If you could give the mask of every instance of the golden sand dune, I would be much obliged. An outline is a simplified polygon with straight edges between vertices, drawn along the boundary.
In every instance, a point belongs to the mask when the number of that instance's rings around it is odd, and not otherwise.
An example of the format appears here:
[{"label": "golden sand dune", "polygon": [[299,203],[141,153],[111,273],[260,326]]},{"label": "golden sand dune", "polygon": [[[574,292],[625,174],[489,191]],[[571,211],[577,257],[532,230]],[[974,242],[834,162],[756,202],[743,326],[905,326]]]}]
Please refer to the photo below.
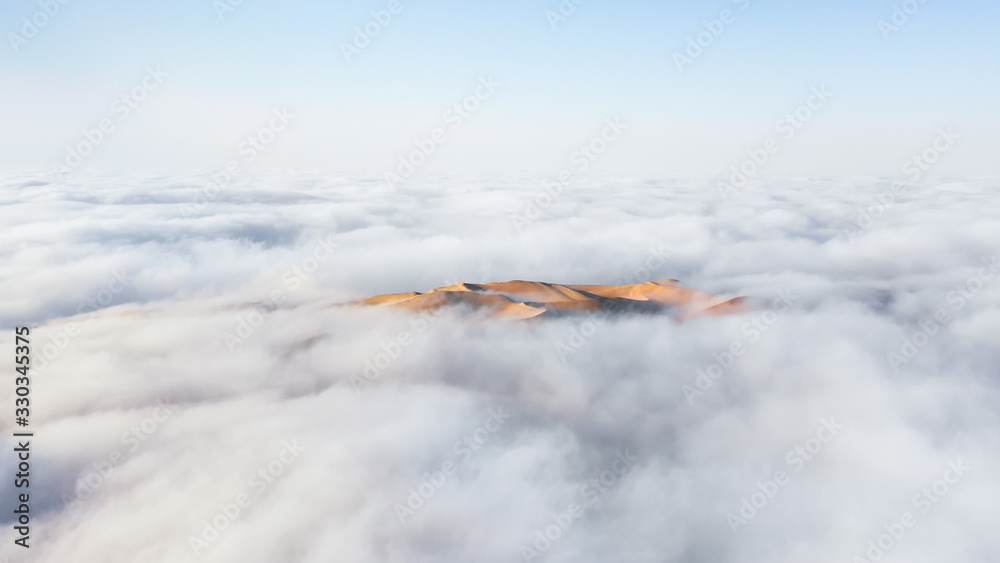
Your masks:
[{"label": "golden sand dune", "polygon": [[701,291],[679,286],[677,280],[667,279],[638,284],[622,285],[566,285],[516,280],[507,282],[478,284],[461,283],[433,289],[425,293],[413,292],[373,296],[357,303],[365,305],[386,305],[414,311],[426,311],[448,306],[463,306],[486,311],[495,316],[518,319],[588,312],[652,312],[673,311],[680,321],[707,314],[729,314],[741,312],[747,309],[740,298],[720,297]]}]

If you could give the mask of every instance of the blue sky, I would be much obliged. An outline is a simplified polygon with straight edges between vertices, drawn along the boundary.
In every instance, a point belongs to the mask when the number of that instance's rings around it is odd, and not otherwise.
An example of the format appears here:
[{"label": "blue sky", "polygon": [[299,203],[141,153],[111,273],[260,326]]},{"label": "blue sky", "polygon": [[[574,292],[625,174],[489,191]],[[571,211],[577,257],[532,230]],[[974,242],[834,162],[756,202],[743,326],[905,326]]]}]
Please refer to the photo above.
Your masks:
[{"label": "blue sky", "polygon": [[[254,165],[264,167],[290,167],[381,174],[436,128],[446,126],[442,116],[448,108],[472,94],[480,77],[492,75],[501,86],[445,141],[419,173],[504,172],[550,174],[566,167],[574,148],[599,134],[605,118],[621,117],[629,131],[595,164],[594,171],[644,175],[719,175],[746,158],[746,152],[774,134],[775,122],[807,101],[811,87],[824,85],[835,94],[774,156],[765,174],[897,175],[907,158],[931,144],[939,127],[952,127],[962,138],[935,170],[942,174],[996,174],[1000,126],[995,103],[1000,85],[1000,5],[985,0],[925,1],[886,40],[877,22],[889,21],[899,1],[800,2],[773,0],[673,2],[583,0],[554,30],[545,13],[559,11],[559,1],[475,2],[404,0],[390,22],[348,63],[342,49],[388,0],[341,3],[245,0],[220,18],[212,0],[180,0],[167,3],[114,1],[53,3],[60,10],[24,44],[11,37],[44,8],[37,2],[11,1],[0,7],[5,46],[0,51],[2,118],[1,165],[7,168],[48,167],[104,118],[118,119],[110,109],[115,98],[139,85],[149,67],[158,65],[168,76],[91,154],[80,168],[218,169],[237,154],[242,140],[265,125],[273,108],[287,108],[296,118]],[[672,57],[725,10],[734,15],[681,73]]]}]

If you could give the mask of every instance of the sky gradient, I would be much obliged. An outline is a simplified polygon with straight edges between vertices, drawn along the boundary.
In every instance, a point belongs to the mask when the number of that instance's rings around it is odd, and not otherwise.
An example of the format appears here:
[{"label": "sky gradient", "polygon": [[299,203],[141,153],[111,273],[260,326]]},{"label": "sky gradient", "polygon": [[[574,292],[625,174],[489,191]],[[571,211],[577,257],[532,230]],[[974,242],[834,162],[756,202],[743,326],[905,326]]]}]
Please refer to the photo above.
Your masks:
[{"label": "sky gradient", "polygon": [[[906,160],[931,145],[940,127],[951,127],[960,139],[931,172],[942,175],[996,175],[1000,128],[995,102],[1000,84],[1000,37],[995,32],[1000,6],[986,0],[816,3],[745,0],[696,3],[635,1],[564,3],[565,21],[555,21],[560,2],[472,2],[400,0],[388,25],[349,58],[344,47],[391,2],[385,0],[338,5],[302,0],[281,3],[247,0],[235,6],[209,0],[145,3],[121,2],[14,2],[0,6],[6,45],[0,52],[2,127],[0,166],[10,169],[51,168],[105,118],[115,126],[74,171],[127,168],[163,171],[222,170],[248,137],[268,125],[273,110],[284,108],[295,118],[251,164],[256,167],[341,171],[380,177],[440,127],[447,136],[414,174],[418,176],[457,173],[553,175],[568,167],[574,150],[601,133],[605,119],[618,117],[628,129],[588,171],[643,176],[689,175],[723,177],[775,132],[777,121],[806,102],[813,87],[825,86],[833,95],[769,160],[759,175],[900,175]],[[444,113],[473,94],[481,78],[491,76],[500,86],[454,129]],[[141,84],[150,67],[167,75],[126,117],[112,109],[116,99]],[[896,7],[912,11],[897,29],[886,30]],[[674,54],[698,53],[680,70]],[[703,50],[686,50],[702,31]],[[34,34],[23,18],[42,23]]]}]

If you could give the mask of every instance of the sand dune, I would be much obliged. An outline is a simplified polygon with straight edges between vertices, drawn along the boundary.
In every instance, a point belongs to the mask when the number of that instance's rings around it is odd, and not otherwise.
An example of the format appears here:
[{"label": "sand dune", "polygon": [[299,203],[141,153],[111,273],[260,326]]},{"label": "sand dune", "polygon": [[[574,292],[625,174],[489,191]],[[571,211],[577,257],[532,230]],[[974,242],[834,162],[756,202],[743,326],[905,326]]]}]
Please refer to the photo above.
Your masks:
[{"label": "sand dune", "polygon": [[729,314],[741,312],[747,309],[740,298],[722,297],[678,285],[678,280],[666,279],[637,284],[621,285],[566,285],[520,280],[480,284],[460,283],[433,289],[425,293],[414,292],[380,295],[358,301],[363,305],[386,305],[414,311],[425,311],[447,306],[456,306],[485,311],[494,316],[517,319],[590,312],[673,312],[680,321],[708,314]]}]

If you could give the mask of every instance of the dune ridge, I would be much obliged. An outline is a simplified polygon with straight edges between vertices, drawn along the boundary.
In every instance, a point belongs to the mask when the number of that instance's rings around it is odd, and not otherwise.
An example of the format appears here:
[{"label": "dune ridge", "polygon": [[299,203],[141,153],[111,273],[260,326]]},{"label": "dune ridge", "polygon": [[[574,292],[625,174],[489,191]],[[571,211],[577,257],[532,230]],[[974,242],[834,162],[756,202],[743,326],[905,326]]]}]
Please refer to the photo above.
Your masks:
[{"label": "dune ridge", "polygon": [[358,301],[359,305],[389,306],[415,311],[426,311],[448,306],[461,306],[484,311],[492,316],[515,319],[523,319],[579,313],[606,312],[610,313],[629,312],[672,312],[682,321],[704,315],[739,313],[748,309],[741,297],[721,297],[702,291],[678,285],[678,280],[664,279],[637,284],[617,285],[569,285],[519,280],[475,284],[462,282],[432,289],[424,293],[413,292],[379,295]]}]

